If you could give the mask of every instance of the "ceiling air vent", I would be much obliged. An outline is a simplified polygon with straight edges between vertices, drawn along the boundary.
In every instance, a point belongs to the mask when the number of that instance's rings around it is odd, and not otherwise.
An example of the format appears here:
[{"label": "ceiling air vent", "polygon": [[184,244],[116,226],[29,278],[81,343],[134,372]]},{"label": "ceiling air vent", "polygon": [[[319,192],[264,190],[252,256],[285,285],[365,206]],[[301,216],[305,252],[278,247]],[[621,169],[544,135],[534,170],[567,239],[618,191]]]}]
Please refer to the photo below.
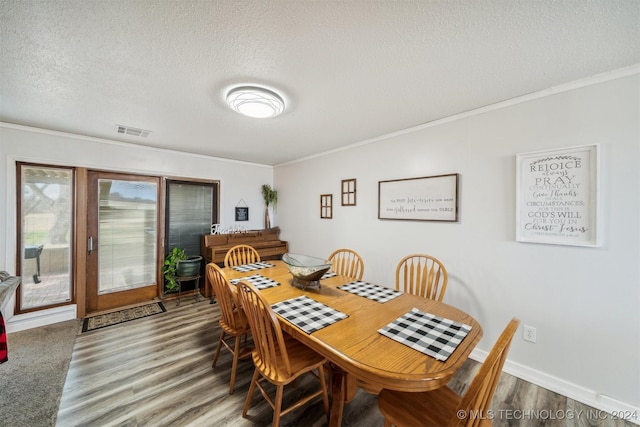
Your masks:
[{"label": "ceiling air vent", "polygon": [[151,131],[127,126],[120,125],[116,125],[117,127],[117,132],[120,134],[128,135],[145,138],[151,133]]}]

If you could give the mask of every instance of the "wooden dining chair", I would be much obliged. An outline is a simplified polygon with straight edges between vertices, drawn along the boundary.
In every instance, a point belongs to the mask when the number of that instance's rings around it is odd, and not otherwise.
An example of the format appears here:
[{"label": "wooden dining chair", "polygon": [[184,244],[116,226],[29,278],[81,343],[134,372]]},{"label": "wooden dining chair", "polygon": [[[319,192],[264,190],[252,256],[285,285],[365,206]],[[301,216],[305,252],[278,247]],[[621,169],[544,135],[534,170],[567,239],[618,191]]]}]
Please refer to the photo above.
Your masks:
[{"label": "wooden dining chair", "polygon": [[226,268],[258,262],[262,261],[257,250],[252,246],[244,244],[240,244],[230,248],[225,255],[224,264]]},{"label": "wooden dining chair", "polygon": [[419,254],[413,254],[405,257],[398,263],[396,270],[396,282],[395,286],[396,290],[420,296],[442,302],[446,290],[448,279],[447,272],[443,264],[437,259],[429,255]]},{"label": "wooden dining chair", "polygon": [[364,269],[364,263],[360,255],[356,251],[349,249],[344,248],[336,250],[331,253],[328,259],[332,265],[331,270],[337,274],[346,276],[355,280],[362,280]]},{"label": "wooden dining chair", "polygon": [[506,359],[512,339],[520,321],[514,317],[501,334],[463,396],[459,395],[446,386],[431,391],[415,393],[384,390],[378,395],[378,407],[384,418],[384,426],[389,427],[393,425],[400,427],[405,426],[490,426],[491,422],[488,411]]},{"label": "wooden dining chair", "polygon": [[[239,282],[238,289],[241,303],[247,316],[251,330],[255,346],[253,353],[253,358],[255,369],[245,403],[242,416],[246,417],[256,385],[265,399],[274,410],[273,425],[278,427],[281,416],[307,403],[318,396],[322,396],[325,411],[328,415],[328,397],[325,379],[324,366],[326,359],[288,334],[283,334],[278,320],[269,303],[253,285],[246,282]],[[284,387],[306,373],[314,375],[319,381],[320,389],[303,397],[283,410],[282,405]],[[265,380],[276,386],[275,400],[271,398],[260,382]]]},{"label": "wooden dining chair", "polygon": [[[215,368],[222,347],[224,346],[233,356],[232,363],[229,394],[233,394],[238,362],[241,359],[249,358],[253,349],[248,343],[247,337],[250,332],[250,328],[243,310],[240,306],[235,286],[230,283],[222,270],[214,263],[207,264],[207,274],[217,300],[220,310],[221,316],[219,323],[222,329],[212,364],[212,368]],[[245,343],[241,347],[241,342]]]}]

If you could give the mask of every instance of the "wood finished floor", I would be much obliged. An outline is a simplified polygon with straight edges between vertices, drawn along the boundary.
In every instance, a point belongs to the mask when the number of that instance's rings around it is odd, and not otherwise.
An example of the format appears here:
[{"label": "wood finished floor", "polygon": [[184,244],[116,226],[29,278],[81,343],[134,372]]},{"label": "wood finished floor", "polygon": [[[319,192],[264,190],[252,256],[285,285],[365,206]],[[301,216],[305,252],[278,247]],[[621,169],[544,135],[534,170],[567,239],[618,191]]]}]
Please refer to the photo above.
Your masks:
[{"label": "wood finished floor", "polygon": [[[168,312],[78,335],[61,400],[56,426],[266,426],[271,424],[272,410],[257,390],[246,420],[241,414],[253,368],[251,360],[240,361],[234,394],[228,395],[229,370],[231,365],[230,353],[222,349],[216,369],[210,367],[220,331],[218,323],[219,313],[217,306],[205,301],[191,303],[188,298],[183,298],[182,306],[176,307],[174,300],[165,302]],[[614,419],[577,402],[504,373],[491,405],[495,414],[503,414],[492,421],[497,426],[617,426],[632,427],[632,423]],[[383,420],[378,411],[376,396],[359,390],[353,401],[345,407],[344,426],[382,426]],[[327,422],[320,399],[281,418],[281,426],[326,426]],[[477,370],[478,364],[470,359],[450,383],[450,387],[461,394]],[[532,415],[526,419],[518,411],[572,411],[573,419],[541,419]],[[285,402],[316,386],[316,381],[301,380],[295,389],[285,391]]]}]

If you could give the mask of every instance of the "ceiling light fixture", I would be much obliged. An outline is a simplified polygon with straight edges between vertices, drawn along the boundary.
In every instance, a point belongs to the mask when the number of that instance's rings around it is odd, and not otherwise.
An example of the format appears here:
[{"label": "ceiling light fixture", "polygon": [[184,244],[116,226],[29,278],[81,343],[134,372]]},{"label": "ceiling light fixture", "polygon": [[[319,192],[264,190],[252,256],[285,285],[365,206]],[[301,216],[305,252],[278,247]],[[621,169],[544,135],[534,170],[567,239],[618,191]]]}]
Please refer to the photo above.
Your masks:
[{"label": "ceiling light fixture", "polygon": [[276,93],[270,90],[264,88],[253,86],[241,86],[230,90],[227,95],[227,103],[234,111],[247,116],[255,118],[269,118],[277,116],[283,112],[285,106],[282,98]]}]

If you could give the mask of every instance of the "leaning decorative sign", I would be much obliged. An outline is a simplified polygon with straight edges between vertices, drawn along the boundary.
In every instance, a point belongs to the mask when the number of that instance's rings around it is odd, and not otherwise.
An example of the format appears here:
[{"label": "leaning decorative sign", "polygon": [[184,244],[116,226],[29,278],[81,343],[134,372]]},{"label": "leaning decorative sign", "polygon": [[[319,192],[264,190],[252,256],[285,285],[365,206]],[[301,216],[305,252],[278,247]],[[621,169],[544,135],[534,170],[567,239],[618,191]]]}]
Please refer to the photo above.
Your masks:
[{"label": "leaning decorative sign", "polygon": [[458,174],[443,175],[383,181],[379,181],[378,214],[378,219],[434,221],[457,221],[458,213]]},{"label": "leaning decorative sign", "polygon": [[583,246],[595,246],[599,245],[597,221],[598,189],[599,144],[520,154],[516,156],[517,182],[517,203],[516,240],[526,242]]},{"label": "leaning decorative sign", "polygon": [[214,235],[223,234],[232,234],[245,233],[249,232],[248,227],[235,224],[229,227],[225,227],[221,224],[212,224],[210,228],[210,234]]}]

